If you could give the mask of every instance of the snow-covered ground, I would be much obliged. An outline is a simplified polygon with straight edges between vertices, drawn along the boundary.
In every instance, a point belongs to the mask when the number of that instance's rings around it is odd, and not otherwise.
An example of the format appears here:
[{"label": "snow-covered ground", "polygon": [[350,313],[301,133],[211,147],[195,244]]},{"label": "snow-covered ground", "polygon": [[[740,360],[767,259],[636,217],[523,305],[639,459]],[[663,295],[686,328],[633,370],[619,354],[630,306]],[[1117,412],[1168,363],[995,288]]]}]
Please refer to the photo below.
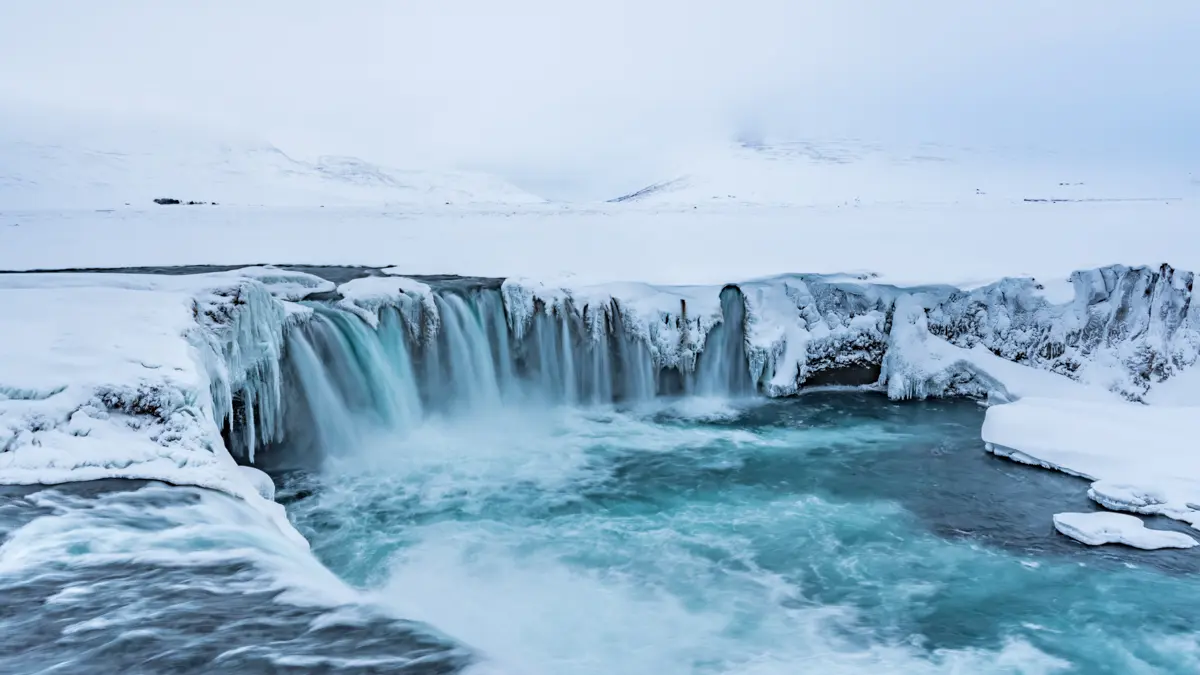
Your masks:
[{"label": "snow-covered ground", "polygon": [[1065,280],[1069,272],[1117,263],[1156,266],[1164,261],[1183,269],[1200,269],[1200,238],[1190,235],[1200,218],[1200,201],[1193,202],[1037,204],[1016,203],[790,208],[742,207],[663,209],[618,205],[592,207],[551,205],[509,209],[302,208],[167,207],[119,208],[111,212],[7,209],[0,202],[0,270],[211,264],[339,264],[393,266],[406,274],[457,274],[499,277],[519,276],[587,283],[622,281],[675,284],[715,284],[795,272],[876,274],[876,281],[900,284],[947,283],[968,288],[1005,277],[1030,275],[1048,283]]},{"label": "snow-covered ground", "polygon": [[200,130],[122,120],[48,117],[0,107],[0,208],[93,209],[155,208],[154,199],[169,198],[206,203],[185,208],[211,208],[214,201],[220,206],[330,206],[354,204],[392,204],[422,207],[475,204],[528,204],[543,201],[490,175],[463,171],[398,169],[347,156],[321,156],[308,161],[296,159],[266,141]]},{"label": "snow-covered ground", "polygon": [[715,205],[806,206],[853,206],[952,203],[968,205],[1019,201],[1033,203],[1095,201],[1181,200],[1200,196],[1200,189],[1190,168],[1122,165],[1081,161],[1065,155],[1028,148],[970,148],[938,143],[884,145],[856,139],[812,140],[797,141],[749,142],[714,146],[686,158],[676,174],[614,199],[616,203],[685,207]]}]

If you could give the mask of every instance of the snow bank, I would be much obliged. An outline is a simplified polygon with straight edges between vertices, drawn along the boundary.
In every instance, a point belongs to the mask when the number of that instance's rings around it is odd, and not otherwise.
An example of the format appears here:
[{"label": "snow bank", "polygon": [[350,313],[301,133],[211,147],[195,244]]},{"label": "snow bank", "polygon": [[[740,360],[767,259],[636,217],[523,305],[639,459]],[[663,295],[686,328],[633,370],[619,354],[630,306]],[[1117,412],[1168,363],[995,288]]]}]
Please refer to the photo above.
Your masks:
[{"label": "snow bank", "polygon": [[292,533],[281,507],[261,497],[264,488],[239,470],[224,445],[219,428],[234,415],[234,398],[239,398],[250,429],[272,429],[279,406],[279,364],[285,327],[291,316],[281,299],[298,297],[305,289],[332,290],[332,285],[315,277],[271,268],[252,268],[232,273],[185,276],[82,274],[0,275],[0,312],[4,349],[0,351],[0,484],[52,483],[110,478],[146,479],[206,487],[241,497],[271,515],[286,532]]},{"label": "snow bank", "polygon": [[1140,549],[1151,550],[1166,548],[1192,548],[1199,542],[1184,533],[1149,529],[1138,517],[1110,512],[1094,512],[1092,513],[1060,513],[1053,516],[1054,525],[1057,531],[1082,543],[1092,546],[1108,544],[1122,544]]},{"label": "snow bank", "polygon": [[1014,403],[988,408],[981,436],[992,452],[1019,461],[1071,473],[1094,481],[1088,494],[1094,500],[1111,509],[1146,514],[1165,515],[1200,527],[1200,452],[1196,452],[1196,439],[1200,438],[1200,407],[1159,407],[1120,402],[1110,403],[1062,399],[1026,398]]},{"label": "snow bank", "polygon": [[[338,286],[337,292],[343,297],[338,306],[353,312],[373,327],[378,325],[378,312],[383,307],[388,306],[397,308],[408,324],[411,334],[420,336],[422,316],[426,321],[426,331],[436,335],[439,316],[431,288],[427,284],[403,277],[390,276],[373,276],[356,279]],[[382,270],[387,274],[391,270]]]}]

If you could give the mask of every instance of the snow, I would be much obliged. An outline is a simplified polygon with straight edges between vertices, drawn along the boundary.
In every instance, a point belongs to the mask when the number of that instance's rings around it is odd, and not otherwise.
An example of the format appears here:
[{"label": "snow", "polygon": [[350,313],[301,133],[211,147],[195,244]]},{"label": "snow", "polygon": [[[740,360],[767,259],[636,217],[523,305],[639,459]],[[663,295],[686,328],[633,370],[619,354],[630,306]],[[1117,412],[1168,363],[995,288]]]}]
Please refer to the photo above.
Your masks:
[{"label": "snow", "polygon": [[1001,357],[1070,376],[1074,379],[1118,392],[1130,400],[1143,400],[1151,387],[1186,370],[1200,358],[1200,312],[1191,303],[1194,273],[1165,266],[1133,268],[1118,265],[1073,272],[1068,279],[1073,292],[1069,297],[1064,288],[1047,295],[1045,284],[1037,280],[1014,278],[954,295],[930,312],[930,328],[961,347],[983,346]]},{"label": "snow", "polygon": [[[877,283],[908,287],[936,283],[967,290],[1005,277],[1031,276],[1043,281],[1050,300],[1065,292],[1061,282],[1070,271],[1121,263],[1200,269],[1200,240],[1189,235],[1200,214],[1200,186],[1181,170],[1066,163],[1047,153],[925,144],[888,147],[847,139],[725,145],[687,159],[692,189],[683,192],[662,190],[622,203],[548,203],[490,176],[448,169],[399,171],[341,155],[301,161],[263,141],[231,134],[96,116],[67,118],[0,105],[0,269],[15,270],[252,263],[393,266],[403,275],[463,274],[553,280],[571,274],[574,285],[621,281],[665,285],[721,284],[800,272],[832,275],[863,269]],[[218,202],[219,206],[156,206],[156,197]],[[1026,202],[1028,198],[1095,200],[1058,203]],[[712,188],[695,188],[701,175]]]},{"label": "snow", "polygon": [[1200,406],[1200,367],[1193,366],[1160,383],[1152,385],[1145,398],[1145,402],[1152,405],[1165,406]]},{"label": "snow", "polygon": [[1150,550],[1166,548],[1190,548],[1197,545],[1197,541],[1188,535],[1178,532],[1157,530],[1146,528],[1143,522],[1135,516],[1109,512],[1093,512],[1091,513],[1060,513],[1053,516],[1055,528],[1064,535],[1091,546],[1110,544],[1121,544],[1141,549]]},{"label": "snow", "polygon": [[1121,402],[1114,403],[1046,398],[1028,398],[988,409],[981,435],[992,452],[1019,461],[1071,473],[1093,481],[1088,497],[1111,509],[1171,517],[1200,527],[1200,453],[1195,451],[1196,439],[1200,438],[1200,407],[1160,407]]},{"label": "snow", "polygon": [[37,274],[0,276],[0,332],[5,342],[0,359],[0,484],[51,483],[109,478],[148,479],[210,488],[243,498],[275,520],[282,530],[294,536],[281,507],[263,497],[264,485],[240,471],[222,443],[219,426],[232,412],[233,393],[239,391],[265,411],[278,407],[278,363],[286,314],[280,298],[295,297],[300,288],[327,289],[333,285],[312,276],[266,268],[229,273],[174,277],[124,274]]},{"label": "snow", "polygon": [[1049,205],[1095,200],[1177,199],[1196,194],[1185,170],[1070,162],[1049,152],[1029,149],[966,147],[934,143],[881,145],[854,139],[809,139],[805,140],[754,142],[716,145],[684,157],[679,173],[612,200],[626,206],[760,205],[802,207],[826,205],[857,207],[876,205],[1043,200]]},{"label": "snow", "polygon": [[280,208],[119,206],[109,213],[90,210],[19,210],[0,200],[0,269],[12,270],[254,263],[355,265],[396,268],[402,275],[462,274],[498,278],[522,276],[550,281],[570,275],[575,285],[621,281],[668,285],[720,284],[799,272],[833,274],[861,270],[876,283],[906,286],[945,284],[966,290],[1016,275],[1058,281],[1073,271],[1119,263],[1156,267],[1164,261],[1183,269],[1200,269],[1200,238],[1189,236],[1200,215],[1199,200],[1176,203],[1069,204],[1050,207],[1020,203],[899,205],[846,208],[709,207],[701,210],[549,205],[492,209],[432,209],[376,207]]},{"label": "snow", "polygon": [[[429,329],[435,333],[439,314],[430,287],[425,283],[402,277],[390,276],[370,276],[350,281],[337,287],[337,292],[344,298],[338,303],[341,308],[350,310],[374,327],[378,325],[378,312],[381,307],[388,306],[396,307],[406,319],[413,335],[420,334],[419,323],[422,313],[433,322]],[[390,270],[384,269],[383,273],[390,274]]]},{"label": "snow", "polygon": [[[125,120],[55,116],[0,107],[0,208],[122,208],[127,204],[164,209],[212,209],[211,201],[223,205],[285,205],[406,204],[426,207],[474,203],[525,204],[543,201],[496,178],[472,172],[431,170],[403,170],[381,166],[350,156],[321,156],[310,162],[294,158],[267,142],[204,130]],[[205,205],[156,207],[151,202],[158,197],[210,203]]]},{"label": "snow", "polygon": [[262,498],[267,501],[273,501],[275,497],[275,488],[274,483],[270,476],[264,472],[254,467],[242,465],[238,465],[237,469],[243,476],[255,489]]}]

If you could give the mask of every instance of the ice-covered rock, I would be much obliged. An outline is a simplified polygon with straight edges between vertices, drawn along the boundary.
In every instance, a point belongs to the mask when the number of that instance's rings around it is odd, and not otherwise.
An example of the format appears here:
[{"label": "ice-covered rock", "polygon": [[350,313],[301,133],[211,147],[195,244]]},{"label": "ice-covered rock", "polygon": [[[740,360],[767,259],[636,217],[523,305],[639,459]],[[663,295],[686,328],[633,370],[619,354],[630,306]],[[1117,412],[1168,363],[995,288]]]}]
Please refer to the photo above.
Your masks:
[{"label": "ice-covered rock", "polygon": [[[1152,385],[1185,372],[1197,359],[1200,325],[1190,304],[1192,274],[1163,266],[1157,269],[1114,266],[1075,274],[1061,284],[1016,277],[965,291],[947,286],[903,288],[874,282],[869,276],[823,275],[786,275],[733,284],[744,300],[743,330],[750,378],[768,396],[789,396],[808,384],[855,382],[869,374],[895,398],[963,395],[1008,400],[1030,395],[1107,400],[1098,390],[1107,390],[1138,401]],[[721,286],[656,286],[644,284],[573,284],[570,278],[551,281],[508,278],[502,289],[511,326],[518,339],[537,313],[576,314],[592,326],[612,324],[601,319],[620,313],[624,329],[650,346],[656,366],[692,370],[711,330],[722,322]]]},{"label": "ice-covered rock", "polygon": [[739,284],[746,306],[745,333],[752,379],[770,396],[787,396],[812,383],[865,384],[876,381],[886,347],[890,305],[900,290],[889,286],[862,284],[860,280],[818,275],[791,275]]},{"label": "ice-covered rock", "polygon": [[574,315],[587,324],[591,338],[599,340],[606,327],[620,326],[625,335],[647,345],[656,368],[676,368],[685,372],[692,372],[710,330],[721,320],[720,286],[660,286],[638,283],[618,283],[595,285],[572,285],[569,280],[544,281],[518,278],[504,280],[501,290],[511,329],[515,338],[520,339],[529,330],[537,314]]},{"label": "ice-covered rock", "polygon": [[1166,548],[1189,548],[1197,546],[1198,542],[1188,535],[1178,532],[1147,529],[1141,519],[1130,515],[1108,512],[1093,512],[1091,513],[1061,513],[1053,515],[1053,521],[1057,531],[1071,538],[1091,546],[1110,544],[1120,544],[1146,550],[1152,550]]},{"label": "ice-covered rock", "polygon": [[1142,400],[1151,386],[1176,375],[1196,363],[1200,350],[1200,312],[1192,304],[1194,274],[1163,265],[1157,268],[1113,266],[1073,273],[1067,284],[1047,285],[1031,279],[1014,278],[969,291],[956,292],[929,310],[929,330],[959,346],[970,348],[980,345],[1006,360],[1058,373],[1085,383],[1102,386],[1133,400]]},{"label": "ice-covered rock", "polygon": [[380,307],[390,306],[398,309],[414,335],[424,333],[435,335],[440,319],[431,288],[427,284],[400,276],[389,276],[370,276],[350,281],[338,286],[337,291],[342,297],[339,306],[356,314],[373,327],[377,326]]},{"label": "ice-covered rock", "polygon": [[252,436],[235,440],[250,452],[277,428],[281,384],[279,370],[285,327],[297,314],[286,311],[282,298],[294,298],[305,288],[328,290],[332,285],[309,275],[268,268],[254,268],[239,272],[184,276],[113,274],[33,274],[0,276],[0,316],[8,325],[2,330],[4,349],[0,351],[0,484],[51,483],[109,478],[147,479],[212,488],[246,499],[276,520],[281,529],[297,537],[279,506],[262,498],[259,490],[238,468],[225,446],[220,427],[244,418],[236,426]]},{"label": "ice-covered rock", "polygon": [[238,469],[246,480],[250,483],[264,500],[273,501],[275,497],[275,486],[273,481],[269,475],[255,467],[239,465]]}]

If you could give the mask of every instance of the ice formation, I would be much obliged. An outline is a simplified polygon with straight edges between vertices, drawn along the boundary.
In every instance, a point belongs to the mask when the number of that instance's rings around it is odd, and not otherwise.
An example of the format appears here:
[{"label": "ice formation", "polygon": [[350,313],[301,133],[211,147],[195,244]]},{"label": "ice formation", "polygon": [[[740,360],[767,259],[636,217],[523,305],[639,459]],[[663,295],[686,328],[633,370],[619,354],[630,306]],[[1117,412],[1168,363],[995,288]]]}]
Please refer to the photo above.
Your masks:
[{"label": "ice formation", "polygon": [[[292,533],[281,507],[261,497],[263,491],[238,470],[221,437],[221,426],[232,423],[236,401],[247,416],[258,415],[252,425],[237,425],[249,432],[275,429],[279,402],[279,368],[286,325],[297,314],[287,312],[283,301],[333,286],[315,277],[266,268],[250,268],[233,273],[187,276],[68,274],[0,275],[0,314],[12,323],[4,330],[5,348],[0,369],[0,483],[49,483],[106,478],[139,478],[208,487],[241,497],[263,509],[288,533]],[[245,442],[252,448],[263,440],[250,438]]]},{"label": "ice formation", "polygon": [[[0,365],[0,482],[50,482],[108,477],[147,478],[212,487],[265,505],[269,487],[259,475],[235,470],[235,457],[249,464],[286,437],[292,449],[335,453],[347,444],[368,442],[373,431],[404,429],[428,413],[455,408],[481,409],[519,398],[571,404],[600,404],[679,394],[787,396],[817,384],[875,385],[897,399],[966,395],[1011,404],[991,407],[983,436],[997,453],[1094,478],[1093,498],[1111,508],[1168,515],[1195,523],[1200,492],[1192,482],[1162,480],[1190,454],[1177,445],[1196,436],[1187,406],[1166,414],[1137,403],[1172,381],[1192,377],[1200,346],[1200,322],[1191,306],[1192,273],[1160,268],[1109,267],[1076,273],[1064,284],[1017,277],[974,288],[886,285],[867,275],[786,275],[726,285],[676,286],[629,283],[595,284],[527,279],[407,278],[385,269],[338,286],[306,273],[268,267],[186,276],[111,274],[13,274],[0,277],[0,314],[18,326]],[[1098,468],[1083,459],[1081,429],[1097,414],[1120,428],[1103,434],[1110,462]],[[1117,462],[1141,441],[1120,433],[1149,426],[1163,431],[1153,443],[1162,466],[1152,471]],[[1041,436],[1021,432],[1056,425],[1062,433]],[[1200,476],[1200,468],[1187,464],[1178,476]]]},{"label": "ice formation", "polygon": [[1197,541],[1188,535],[1178,532],[1148,529],[1140,519],[1131,515],[1109,512],[1093,512],[1091,513],[1063,513],[1055,514],[1053,519],[1056,530],[1065,535],[1090,546],[1109,544],[1120,544],[1147,550],[1167,548],[1189,548],[1197,546]]}]

